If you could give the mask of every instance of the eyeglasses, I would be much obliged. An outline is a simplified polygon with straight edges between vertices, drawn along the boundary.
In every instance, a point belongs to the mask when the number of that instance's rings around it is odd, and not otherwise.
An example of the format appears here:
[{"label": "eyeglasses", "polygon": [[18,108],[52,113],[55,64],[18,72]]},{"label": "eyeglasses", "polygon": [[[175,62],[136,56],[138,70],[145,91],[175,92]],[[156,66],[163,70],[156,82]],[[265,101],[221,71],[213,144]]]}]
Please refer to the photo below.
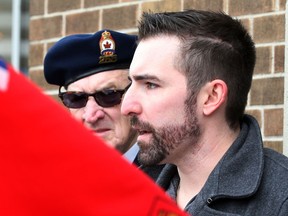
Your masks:
[{"label": "eyeglasses", "polygon": [[101,91],[98,91],[94,93],[89,94],[89,93],[73,91],[61,92],[61,90],[62,86],[60,86],[58,95],[62,101],[65,106],[69,108],[80,108],[85,107],[88,100],[88,97],[91,96],[94,98],[98,105],[99,105],[106,108],[108,107],[112,107],[121,103],[122,98],[123,94],[127,91],[130,86],[130,83],[125,89],[121,90],[109,89]]}]

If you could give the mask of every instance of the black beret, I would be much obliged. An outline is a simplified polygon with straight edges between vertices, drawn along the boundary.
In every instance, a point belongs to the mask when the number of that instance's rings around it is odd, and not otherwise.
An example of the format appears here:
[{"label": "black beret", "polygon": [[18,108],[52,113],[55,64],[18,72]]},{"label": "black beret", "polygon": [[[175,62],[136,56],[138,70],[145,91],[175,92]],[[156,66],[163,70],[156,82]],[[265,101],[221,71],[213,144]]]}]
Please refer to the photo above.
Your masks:
[{"label": "black beret", "polygon": [[44,75],[47,82],[54,85],[65,86],[80,79],[91,75],[100,72],[118,69],[129,69],[137,44],[137,35],[130,35],[110,30],[102,30],[92,34],[78,34],[66,36],[54,44],[48,51],[44,60]]}]

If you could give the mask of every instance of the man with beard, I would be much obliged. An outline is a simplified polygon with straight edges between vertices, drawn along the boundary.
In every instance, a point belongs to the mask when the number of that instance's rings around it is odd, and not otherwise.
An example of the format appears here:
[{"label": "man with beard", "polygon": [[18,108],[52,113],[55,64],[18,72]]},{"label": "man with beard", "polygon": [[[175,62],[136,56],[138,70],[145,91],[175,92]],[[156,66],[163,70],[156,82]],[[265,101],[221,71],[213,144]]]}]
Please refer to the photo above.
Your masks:
[{"label": "man with beard", "polygon": [[156,181],[178,204],[181,208],[193,215],[287,215],[288,209],[288,158],[273,150],[264,148],[260,130],[257,121],[251,116],[244,114],[248,95],[251,85],[256,56],[254,43],[246,30],[239,21],[223,13],[194,10],[189,10],[184,12],[154,13],[144,13],[139,23],[139,42],[130,67],[129,75],[132,83],[123,100],[121,110],[124,115],[130,116],[132,127],[138,131],[139,161],[146,166],[148,172],[151,165],[166,164]]}]

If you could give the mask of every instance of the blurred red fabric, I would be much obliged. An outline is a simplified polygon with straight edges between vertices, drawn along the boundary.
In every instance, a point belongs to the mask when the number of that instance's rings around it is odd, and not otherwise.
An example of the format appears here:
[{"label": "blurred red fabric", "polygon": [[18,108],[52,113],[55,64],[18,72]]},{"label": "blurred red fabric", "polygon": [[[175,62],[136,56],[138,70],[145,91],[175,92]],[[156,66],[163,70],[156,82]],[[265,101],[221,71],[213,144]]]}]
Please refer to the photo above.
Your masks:
[{"label": "blurred red fabric", "polygon": [[117,151],[106,146],[104,142],[93,135],[80,124],[71,117],[67,110],[51,98],[47,96],[25,76],[17,72],[8,64],[1,60],[0,64],[2,76],[0,92],[0,159],[1,163],[0,170],[0,216],[50,216],[67,215],[71,216],[114,215],[140,215],[177,216],[186,215],[166,194],[138,169],[124,160]]}]

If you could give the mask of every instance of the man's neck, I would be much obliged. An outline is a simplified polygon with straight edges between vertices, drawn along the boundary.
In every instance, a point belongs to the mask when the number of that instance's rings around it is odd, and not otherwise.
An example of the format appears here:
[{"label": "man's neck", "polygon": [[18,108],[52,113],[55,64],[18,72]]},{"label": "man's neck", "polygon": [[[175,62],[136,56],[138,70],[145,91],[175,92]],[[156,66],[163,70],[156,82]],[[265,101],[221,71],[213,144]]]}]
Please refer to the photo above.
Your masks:
[{"label": "man's neck", "polygon": [[[220,134],[217,136],[209,136],[213,138],[213,139],[200,140],[196,147],[194,148],[194,151],[188,152],[178,161],[177,166],[180,179],[176,200],[179,206],[184,209],[188,202],[199,193],[205,184],[209,176],[215,167],[233,143],[239,134],[239,130],[237,131],[230,131],[226,133]],[[198,150],[195,152],[195,148]]]}]

